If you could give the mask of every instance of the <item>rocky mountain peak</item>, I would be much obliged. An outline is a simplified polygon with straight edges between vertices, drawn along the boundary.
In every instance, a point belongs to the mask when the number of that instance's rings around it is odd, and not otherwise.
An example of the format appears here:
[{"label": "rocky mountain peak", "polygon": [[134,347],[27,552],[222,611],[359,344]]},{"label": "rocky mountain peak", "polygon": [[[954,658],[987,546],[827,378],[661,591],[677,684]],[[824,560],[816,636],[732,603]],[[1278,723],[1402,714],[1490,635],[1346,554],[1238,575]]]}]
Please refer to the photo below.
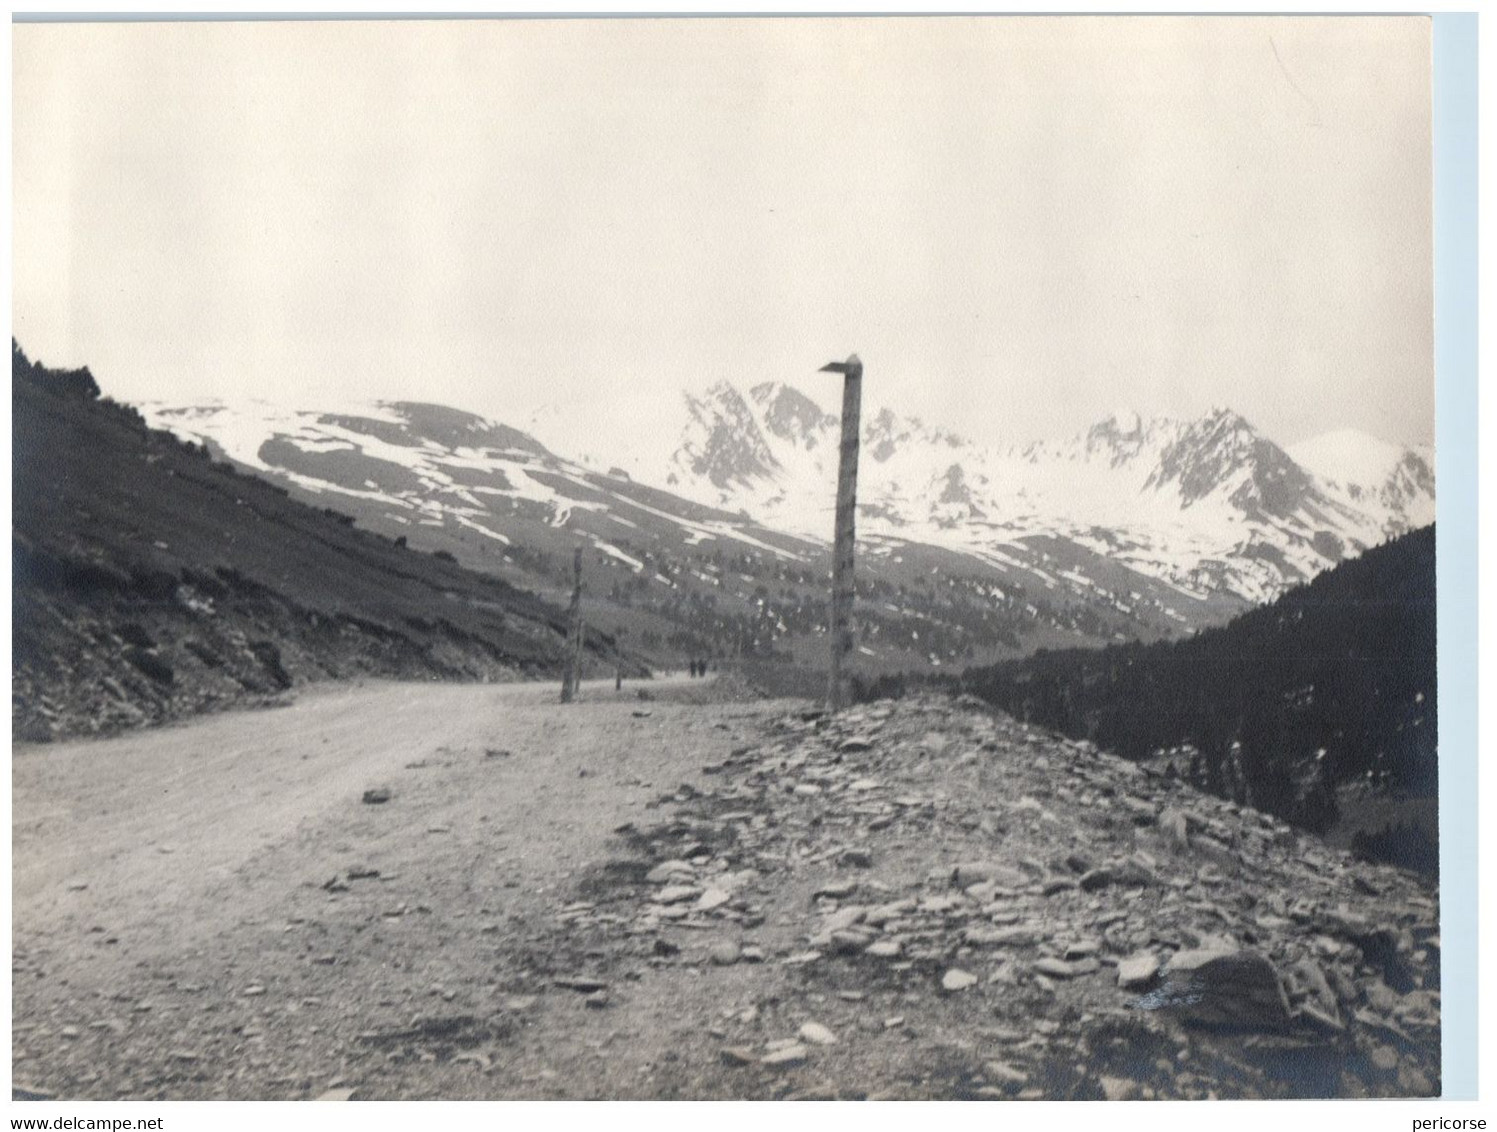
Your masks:
[{"label": "rocky mountain peak", "polygon": [[985,518],[985,512],[977,502],[966,472],[961,464],[953,463],[937,478],[936,486],[940,491],[932,508],[933,518],[941,527],[952,525],[959,522]]},{"label": "rocky mountain peak", "polygon": [[838,425],[838,417],[823,411],[819,405],[804,393],[786,384],[777,382],[765,382],[752,387],[749,392],[750,397],[761,410],[765,429],[771,434],[809,450],[823,443],[828,432]]},{"label": "rocky mountain peak", "polygon": [[1385,483],[1383,489],[1383,502],[1391,508],[1403,509],[1413,502],[1423,498],[1433,499],[1435,488],[1435,476],[1431,463],[1423,454],[1411,449],[1405,451]]},{"label": "rocky mountain peak", "polygon": [[1139,414],[1129,410],[1118,410],[1089,428],[1084,437],[1083,449],[1088,457],[1101,456],[1109,460],[1113,467],[1117,467],[1134,459],[1146,445],[1152,425],[1146,426]]},{"label": "rocky mountain peak", "polygon": [[1157,489],[1173,486],[1179,490],[1182,507],[1188,507],[1218,492],[1225,490],[1232,505],[1240,511],[1287,518],[1316,493],[1312,479],[1282,448],[1261,436],[1245,418],[1230,409],[1214,409],[1202,418],[1184,425],[1173,441],[1166,446],[1146,486]]},{"label": "rocky mountain peak", "polygon": [[674,461],[695,476],[702,477],[720,490],[735,484],[749,485],[772,475],[779,463],[761,431],[752,409],[735,387],[723,380],[709,388],[702,398],[685,395],[690,418],[687,435]]},{"label": "rocky mountain peak", "polygon": [[909,440],[911,435],[908,429],[901,427],[901,423],[889,408],[884,408],[872,417],[864,427],[863,443],[870,456],[879,463],[887,462],[899,449],[902,443]]}]

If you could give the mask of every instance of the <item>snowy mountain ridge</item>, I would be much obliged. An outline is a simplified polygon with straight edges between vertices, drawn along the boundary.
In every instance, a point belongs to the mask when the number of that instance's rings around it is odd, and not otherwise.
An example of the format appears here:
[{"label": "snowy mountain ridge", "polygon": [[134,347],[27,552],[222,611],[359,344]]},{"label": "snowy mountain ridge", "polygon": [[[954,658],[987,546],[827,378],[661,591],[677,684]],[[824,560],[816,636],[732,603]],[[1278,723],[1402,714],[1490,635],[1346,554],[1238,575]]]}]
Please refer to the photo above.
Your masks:
[{"label": "snowy mountain ridge", "polygon": [[[863,530],[956,548],[987,558],[1014,540],[1039,535],[1067,537],[1189,591],[1225,589],[1251,602],[1262,602],[1333,563],[1434,519],[1432,455],[1344,432],[1299,447],[1308,455],[1304,465],[1230,409],[1216,408],[1197,420],[1146,419],[1121,410],[1070,439],[997,449],[980,447],[949,431],[879,407],[864,416],[858,507]],[[678,445],[645,474],[692,500],[748,513],[775,528],[824,538],[830,522],[830,485],[835,483],[838,419],[794,387],[769,382],[744,391],[721,382],[702,396],[687,396],[689,421]]]},{"label": "snowy mountain ridge", "polygon": [[[1219,595],[1246,604],[1262,603],[1341,560],[1434,519],[1432,455],[1343,430],[1284,450],[1230,409],[1217,408],[1196,419],[1150,418],[1122,409],[1070,438],[999,449],[982,447],[946,429],[877,405],[865,408],[859,482],[859,540],[884,549],[913,542],[952,552],[1001,572],[1021,562],[1055,583],[1033,546],[1058,540],[1118,564],[1199,602]],[[788,560],[829,542],[840,424],[837,416],[801,389],[774,381],[741,388],[722,381],[702,394],[683,394],[680,428],[598,438],[610,458],[607,475],[558,451],[559,418],[526,420],[541,436],[446,407],[401,402],[317,412],[253,402],[141,407],[153,425],[212,442],[244,466],[285,478],[311,494],[338,493],[386,508],[392,520],[436,526],[451,522],[507,545],[506,515],[520,511],[558,530],[585,512],[606,531],[634,522],[611,494],[620,483],[662,488],[649,521],[673,524],[688,542],[721,537],[757,547],[765,538],[745,523],[780,534],[771,552]],[[635,559],[601,532],[594,537],[605,554]],[[1085,589],[1079,576],[1057,583]]]}]

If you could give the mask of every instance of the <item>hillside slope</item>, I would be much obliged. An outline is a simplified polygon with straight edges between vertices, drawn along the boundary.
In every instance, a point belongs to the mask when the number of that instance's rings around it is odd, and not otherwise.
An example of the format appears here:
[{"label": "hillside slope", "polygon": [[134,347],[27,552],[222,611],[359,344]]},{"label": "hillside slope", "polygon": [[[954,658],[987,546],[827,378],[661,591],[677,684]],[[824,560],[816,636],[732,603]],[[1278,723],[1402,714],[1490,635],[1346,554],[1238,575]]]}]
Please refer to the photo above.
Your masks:
[{"label": "hillside slope", "polygon": [[[563,641],[562,612],[509,585],[354,527],[347,517],[291,501],[284,490],[211,462],[205,450],[147,428],[134,411],[102,399],[87,369],[66,375],[31,363],[13,342],[13,731],[32,741],[164,720],[252,696],[272,695],[300,681],[367,674],[422,678],[505,679],[556,671]],[[588,643],[594,658],[614,660],[612,642],[593,634]]]},{"label": "hillside slope", "polygon": [[[960,686],[1026,719],[1090,740],[1135,760],[1151,758],[1197,785],[1318,831],[1333,831],[1383,801],[1433,800],[1437,783],[1434,527],[1427,527],[1369,551],[1261,608],[1186,641],[1040,654],[1020,662],[967,671]],[[1433,806],[1426,804],[1420,830],[1404,831],[1410,843],[1383,849],[1408,864],[1434,868]]]}]

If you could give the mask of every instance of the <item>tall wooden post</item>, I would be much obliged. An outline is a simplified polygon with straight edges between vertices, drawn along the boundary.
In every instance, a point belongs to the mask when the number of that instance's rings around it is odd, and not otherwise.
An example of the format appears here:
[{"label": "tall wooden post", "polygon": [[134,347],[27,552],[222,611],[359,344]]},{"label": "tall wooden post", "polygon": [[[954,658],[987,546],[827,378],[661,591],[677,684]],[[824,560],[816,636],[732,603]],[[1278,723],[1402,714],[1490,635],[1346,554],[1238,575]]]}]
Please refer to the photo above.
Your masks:
[{"label": "tall wooden post", "polygon": [[833,561],[833,577],[830,624],[830,660],[828,710],[836,712],[844,705],[846,692],[843,665],[844,658],[852,651],[854,641],[851,622],[854,593],[854,562],[857,466],[859,452],[862,363],[855,353],[845,362],[835,362],[822,367],[822,371],[845,374],[844,383]]},{"label": "tall wooden post", "polygon": [[574,585],[568,609],[568,634],[564,654],[564,671],[560,702],[567,703],[572,702],[580,680],[580,668],[582,633],[581,599],[582,589],[582,566],[583,550],[580,544],[574,551]]}]

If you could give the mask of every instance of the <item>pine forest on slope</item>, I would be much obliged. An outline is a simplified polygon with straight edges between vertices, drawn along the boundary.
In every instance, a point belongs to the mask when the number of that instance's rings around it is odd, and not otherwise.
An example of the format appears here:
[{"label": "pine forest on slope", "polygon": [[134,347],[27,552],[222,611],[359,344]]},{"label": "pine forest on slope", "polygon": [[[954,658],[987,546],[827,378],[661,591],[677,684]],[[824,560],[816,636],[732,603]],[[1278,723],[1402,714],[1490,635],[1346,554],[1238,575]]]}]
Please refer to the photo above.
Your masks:
[{"label": "pine forest on slope", "polygon": [[[1023,660],[969,670],[950,682],[1023,719],[1087,740],[1225,797],[1343,841],[1373,856],[1433,872],[1437,865],[1434,801],[1437,788],[1435,533],[1430,525],[1340,565],[1268,605],[1183,641],[1042,652]],[[873,693],[899,690],[896,680],[874,685]]]}]

